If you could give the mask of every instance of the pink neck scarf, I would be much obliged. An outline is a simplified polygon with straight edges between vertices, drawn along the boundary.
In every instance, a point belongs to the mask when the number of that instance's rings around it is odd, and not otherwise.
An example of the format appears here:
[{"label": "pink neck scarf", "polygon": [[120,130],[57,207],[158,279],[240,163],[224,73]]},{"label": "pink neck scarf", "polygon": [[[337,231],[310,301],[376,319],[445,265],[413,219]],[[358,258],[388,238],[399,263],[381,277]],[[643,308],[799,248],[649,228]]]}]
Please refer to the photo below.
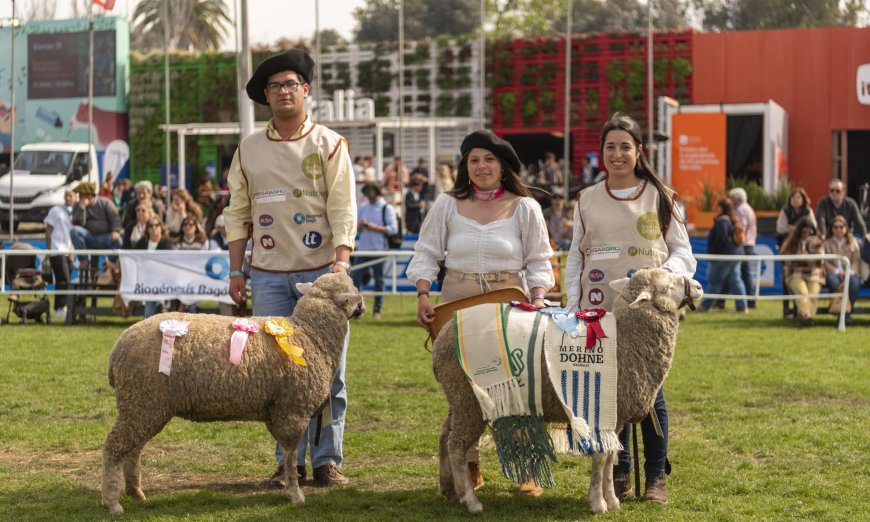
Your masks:
[{"label": "pink neck scarf", "polygon": [[498,188],[490,190],[484,190],[480,189],[472,183],[472,190],[474,198],[481,200],[492,200],[497,199],[504,194],[505,190],[504,186],[499,186]]}]

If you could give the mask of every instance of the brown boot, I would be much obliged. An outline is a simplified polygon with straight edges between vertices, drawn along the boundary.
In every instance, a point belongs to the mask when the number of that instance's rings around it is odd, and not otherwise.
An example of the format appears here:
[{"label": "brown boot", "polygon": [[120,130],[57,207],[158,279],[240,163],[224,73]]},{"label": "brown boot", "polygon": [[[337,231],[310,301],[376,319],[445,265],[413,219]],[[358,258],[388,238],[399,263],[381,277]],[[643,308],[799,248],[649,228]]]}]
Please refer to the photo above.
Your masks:
[{"label": "brown boot", "polygon": [[345,485],[349,483],[349,479],[346,478],[335,464],[330,464],[314,468],[313,477],[315,485],[321,487],[329,487],[337,485]]},{"label": "brown boot", "polygon": [[528,481],[521,484],[517,493],[522,496],[534,497],[538,497],[542,495],[543,489],[535,483],[533,479]]},{"label": "brown boot", "polygon": [[643,500],[655,502],[662,504],[667,504],[668,500],[666,489],[666,481],[665,476],[663,473],[660,477],[656,478],[651,481],[647,481],[646,485],[646,489]]},{"label": "brown boot", "polygon": [[615,496],[621,501],[625,500],[634,494],[634,487],[631,478],[631,473],[614,473],[613,479]]},{"label": "brown boot", "polygon": [[468,461],[468,469],[469,471],[470,483],[475,491],[480,489],[483,485],[485,483],[480,470],[480,466],[478,461]]}]

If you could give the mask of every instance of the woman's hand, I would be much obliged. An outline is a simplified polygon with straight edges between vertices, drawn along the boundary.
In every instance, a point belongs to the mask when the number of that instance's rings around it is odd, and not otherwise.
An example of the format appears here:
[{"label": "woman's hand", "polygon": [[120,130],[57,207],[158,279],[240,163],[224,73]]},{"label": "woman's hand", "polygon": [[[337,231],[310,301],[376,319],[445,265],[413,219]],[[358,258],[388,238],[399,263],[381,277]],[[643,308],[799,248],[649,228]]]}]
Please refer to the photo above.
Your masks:
[{"label": "woman's hand", "polygon": [[546,305],[543,299],[533,299],[531,303],[534,307],[538,309],[544,308],[547,306]]},{"label": "woman's hand", "polygon": [[435,317],[434,308],[429,297],[426,293],[418,297],[418,308],[416,321],[419,326],[427,330],[430,324],[434,321]]}]

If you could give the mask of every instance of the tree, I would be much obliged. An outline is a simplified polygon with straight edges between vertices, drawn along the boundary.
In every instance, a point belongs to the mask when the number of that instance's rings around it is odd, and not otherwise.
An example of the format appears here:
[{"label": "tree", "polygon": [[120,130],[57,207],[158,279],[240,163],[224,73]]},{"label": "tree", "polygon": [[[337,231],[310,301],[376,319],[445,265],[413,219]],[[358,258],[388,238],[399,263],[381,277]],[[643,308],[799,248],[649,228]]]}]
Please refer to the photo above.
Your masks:
[{"label": "tree", "polygon": [[[475,0],[441,0],[436,2],[427,0],[404,0],[404,27],[405,37],[409,40],[416,40],[443,35],[464,35],[476,30],[479,25],[479,2]],[[369,42],[394,41],[398,39],[398,0],[366,0],[366,6],[354,10],[353,16],[359,22],[355,32],[356,42]]]},{"label": "tree", "polygon": [[702,19],[704,29],[710,31],[720,31],[772,29],[804,27],[856,26],[869,11],[863,0],[693,0],[694,7]]},{"label": "tree", "polygon": [[137,6],[133,16],[133,25],[131,46],[136,50],[143,52],[153,49],[162,49],[164,44],[164,1],[168,10],[169,26],[169,47],[173,49],[192,50],[213,50],[219,47],[227,33],[227,28],[232,22],[226,11],[226,4],[221,0],[142,0]]},{"label": "tree", "polygon": [[[348,42],[336,29],[324,29],[320,31],[321,46],[324,48],[332,47],[342,45],[346,45]],[[316,30],[312,36],[311,41],[312,45],[315,45],[317,40]]]}]

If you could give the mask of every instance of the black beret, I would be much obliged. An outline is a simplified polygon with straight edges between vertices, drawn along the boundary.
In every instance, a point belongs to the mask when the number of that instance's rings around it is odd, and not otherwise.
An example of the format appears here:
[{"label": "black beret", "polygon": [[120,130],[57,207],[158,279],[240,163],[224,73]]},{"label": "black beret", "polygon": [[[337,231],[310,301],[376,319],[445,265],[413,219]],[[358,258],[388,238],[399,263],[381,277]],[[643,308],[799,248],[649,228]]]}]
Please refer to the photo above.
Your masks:
[{"label": "black beret", "polygon": [[471,149],[478,148],[489,150],[506,161],[516,175],[521,171],[521,163],[514,149],[510,143],[491,132],[486,130],[479,130],[472,133],[465,137],[461,144],[460,149],[461,154],[464,158]]},{"label": "black beret", "polygon": [[268,105],[264,92],[269,77],[274,74],[288,70],[296,73],[304,83],[311,83],[315,63],[309,54],[301,49],[290,49],[280,54],[269,57],[259,65],[246,86],[246,90],[250,99],[262,105]]}]

